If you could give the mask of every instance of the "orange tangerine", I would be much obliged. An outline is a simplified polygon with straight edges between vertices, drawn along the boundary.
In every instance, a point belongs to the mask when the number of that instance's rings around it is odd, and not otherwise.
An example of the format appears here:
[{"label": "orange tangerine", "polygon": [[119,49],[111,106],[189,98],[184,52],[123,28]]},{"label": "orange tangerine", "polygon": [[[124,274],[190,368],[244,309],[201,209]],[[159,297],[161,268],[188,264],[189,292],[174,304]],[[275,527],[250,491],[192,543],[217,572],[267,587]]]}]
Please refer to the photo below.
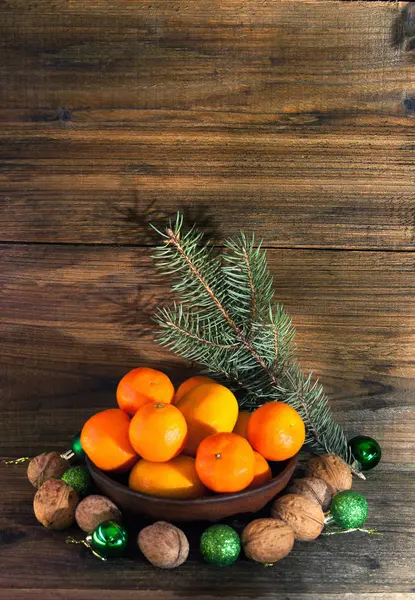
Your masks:
[{"label": "orange tangerine", "polygon": [[139,367],[128,372],[119,382],[116,393],[117,400],[119,407],[130,415],[134,415],[138,409],[149,402],[173,403],[174,395],[174,387],[168,376],[160,371],[146,367]]},{"label": "orange tangerine", "polygon": [[205,376],[200,375],[198,376],[194,376],[186,380],[180,385],[175,394],[174,403],[177,403],[188,391],[205,383],[216,383],[212,378]]},{"label": "orange tangerine", "polygon": [[206,494],[207,490],[198,477],[195,466],[195,459],[188,456],[180,455],[169,461],[162,463],[151,462],[144,459],[138,461],[131,471],[129,479],[129,487],[134,490],[159,497],[187,499],[200,497]]},{"label": "orange tangerine", "polygon": [[246,439],[248,439],[247,430],[248,426],[248,422],[250,418],[251,414],[247,411],[240,411],[238,415],[238,418],[234,428],[233,433],[240,435]]},{"label": "orange tangerine", "polygon": [[108,409],[95,414],[87,420],[82,429],[81,434],[81,445],[86,454],[97,467],[105,471],[128,471],[136,462],[138,458],[136,453],[129,439],[129,432],[130,420],[127,414],[119,409]]},{"label": "orange tangerine", "polygon": [[251,489],[256,488],[266,483],[272,479],[272,472],[270,467],[268,463],[264,457],[255,451],[254,454],[255,458],[254,473],[254,477],[251,483],[248,487]]},{"label": "orange tangerine", "polygon": [[147,460],[155,462],[164,462],[173,458],[179,454],[182,449],[187,436],[187,425],[184,416],[176,407],[171,404],[164,404],[151,402],[144,405],[138,410],[131,421],[129,429],[129,435],[132,446],[141,457]]},{"label": "orange tangerine", "polygon": [[265,404],[260,407],[253,412],[249,420],[248,427],[248,439],[253,448],[268,460],[277,461],[285,460],[295,455],[301,448],[305,440],[305,428],[304,423],[299,414],[295,409],[282,402],[271,401]]},{"label": "orange tangerine", "polygon": [[236,398],[230,390],[220,384],[214,383],[206,383],[194,388],[187,392],[177,404],[177,408],[182,412],[186,420],[188,427],[188,437],[183,452],[190,455],[195,456],[200,442],[209,435],[219,432],[232,432],[236,422],[238,414],[238,404]]},{"label": "orange tangerine", "polygon": [[234,433],[217,433],[205,438],[198,447],[196,459],[196,470],[203,484],[214,492],[237,492],[244,489],[252,482],[254,475],[255,459],[254,452],[246,439]]}]

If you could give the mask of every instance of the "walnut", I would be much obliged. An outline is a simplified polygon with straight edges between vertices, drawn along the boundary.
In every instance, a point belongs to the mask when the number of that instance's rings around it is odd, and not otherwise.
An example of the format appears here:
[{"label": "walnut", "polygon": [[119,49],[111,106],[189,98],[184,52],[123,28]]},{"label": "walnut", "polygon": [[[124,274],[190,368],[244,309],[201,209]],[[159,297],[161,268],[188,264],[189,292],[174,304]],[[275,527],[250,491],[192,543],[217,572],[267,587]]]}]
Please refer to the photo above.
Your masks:
[{"label": "walnut", "polygon": [[299,541],[309,541],[313,540],[319,536],[324,526],[324,513],[319,505],[308,497],[296,494],[288,494],[279,498],[273,503],[271,511],[273,518],[281,519],[283,521],[293,529],[295,535],[295,539]]},{"label": "walnut", "polygon": [[189,551],[189,543],[183,531],[171,524],[163,521],[159,521],[150,526],[146,527],[139,533],[137,542],[140,549],[146,558],[156,567],[168,569],[177,567],[186,561]]},{"label": "walnut", "polygon": [[117,506],[110,500],[104,496],[96,495],[90,495],[81,501],[76,508],[75,518],[78,525],[82,530],[88,533],[92,533],[102,522],[109,520],[121,521],[122,518],[121,513]]},{"label": "walnut", "polygon": [[28,465],[27,476],[30,482],[34,487],[39,488],[43,485],[44,482],[50,479],[59,479],[69,467],[69,463],[66,459],[62,458],[60,454],[56,452],[51,452],[39,455],[33,458]]},{"label": "walnut", "polygon": [[241,540],[245,554],[250,559],[265,564],[272,564],[284,558],[291,550],[295,539],[294,530],[281,520],[272,518],[261,518],[253,521],[246,526],[241,535]]},{"label": "walnut", "polygon": [[307,462],[306,467],[306,476],[320,478],[326,482],[330,490],[333,495],[352,488],[352,476],[350,468],[340,457],[332,454],[322,454],[314,457]]},{"label": "walnut", "polygon": [[61,480],[52,479],[45,482],[36,493],[34,499],[34,512],[38,521],[48,529],[54,529],[58,530],[68,528],[74,523],[76,506],[79,500],[78,495],[73,488]]},{"label": "walnut", "polygon": [[324,480],[314,477],[306,477],[299,479],[295,479],[290,485],[287,490],[290,493],[306,496],[316,502],[321,506],[323,511],[327,510],[330,504],[332,496],[329,486]]}]

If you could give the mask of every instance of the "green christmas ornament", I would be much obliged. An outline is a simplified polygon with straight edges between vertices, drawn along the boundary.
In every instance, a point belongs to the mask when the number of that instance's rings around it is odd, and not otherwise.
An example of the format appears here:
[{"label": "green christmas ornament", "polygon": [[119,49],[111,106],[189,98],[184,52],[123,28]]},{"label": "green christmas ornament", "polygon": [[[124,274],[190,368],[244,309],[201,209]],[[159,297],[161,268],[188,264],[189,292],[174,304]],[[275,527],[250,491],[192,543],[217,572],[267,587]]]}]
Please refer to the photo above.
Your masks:
[{"label": "green christmas ornament", "polygon": [[85,453],[82,447],[80,437],[80,431],[79,433],[75,435],[72,441],[71,445],[71,449],[74,454],[75,458],[80,461],[85,459]]},{"label": "green christmas ornament", "polygon": [[200,548],[203,557],[206,562],[219,566],[228,566],[233,564],[237,559],[240,553],[241,547],[240,539],[238,533],[231,527],[227,525],[214,525],[205,530],[201,537]]},{"label": "green christmas ornament", "polygon": [[378,442],[374,439],[368,436],[359,435],[349,441],[349,445],[353,455],[356,460],[360,465],[363,471],[369,470],[377,466],[381,459],[381,448]]},{"label": "green christmas ornament", "polygon": [[68,461],[76,462],[80,462],[84,461],[85,457],[85,453],[82,447],[80,437],[80,432],[74,436],[72,440],[70,449],[64,453],[60,455]]},{"label": "green christmas ornament", "polygon": [[70,536],[67,536],[66,543],[71,544],[84,545],[97,557],[104,561],[110,558],[120,557],[124,552],[128,543],[128,535],[126,529],[118,521],[107,520],[98,525],[92,534],[81,540],[77,540]]},{"label": "green christmas ornament", "polygon": [[351,529],[358,529],[364,524],[368,516],[368,504],[366,498],[361,494],[351,490],[346,490],[334,496],[331,503],[329,512],[325,521],[326,524],[335,523],[340,527],[346,530]]},{"label": "green christmas ornament", "polygon": [[124,553],[128,543],[128,534],[123,525],[115,521],[104,521],[95,529],[93,533],[86,538],[86,542],[90,547],[94,554],[103,559],[118,557]]},{"label": "green christmas ornament", "polygon": [[71,486],[81,497],[85,496],[88,494],[91,484],[91,478],[88,469],[85,467],[76,466],[74,467],[70,467],[61,477],[61,479]]}]

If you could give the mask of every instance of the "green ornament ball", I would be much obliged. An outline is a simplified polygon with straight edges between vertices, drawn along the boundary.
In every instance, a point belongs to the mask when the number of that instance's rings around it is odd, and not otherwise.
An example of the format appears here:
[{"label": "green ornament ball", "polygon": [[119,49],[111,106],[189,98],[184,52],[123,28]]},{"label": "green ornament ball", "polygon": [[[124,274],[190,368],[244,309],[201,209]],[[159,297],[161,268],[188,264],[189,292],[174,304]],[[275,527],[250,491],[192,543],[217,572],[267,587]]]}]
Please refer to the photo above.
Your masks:
[{"label": "green ornament ball", "polygon": [[60,478],[69,485],[82,497],[87,495],[89,491],[91,484],[91,478],[88,469],[85,467],[76,466],[74,467],[70,467]]},{"label": "green ornament ball", "polygon": [[219,566],[231,566],[238,558],[241,548],[240,538],[237,532],[231,527],[227,525],[213,525],[204,531],[201,537],[200,545],[200,549],[203,557],[206,562]]},{"label": "green ornament ball", "polygon": [[377,466],[381,459],[381,448],[378,442],[374,439],[368,436],[359,435],[353,438],[349,441],[349,446],[355,459],[358,461],[363,471],[366,471],[372,469]]},{"label": "green ornament ball", "polygon": [[124,553],[128,543],[128,534],[124,526],[116,521],[107,520],[98,525],[97,527],[91,535],[87,536],[86,541],[94,553],[96,553],[101,558],[105,559],[119,557]]},{"label": "green ornament ball", "polygon": [[80,433],[77,433],[72,440],[71,445],[71,449],[73,453],[76,460],[81,461],[85,459],[85,453],[82,447],[80,439]]},{"label": "green ornament ball", "polygon": [[334,496],[331,503],[329,514],[332,519],[339,526],[344,529],[353,529],[361,527],[365,522],[368,516],[368,504],[366,498],[361,494],[351,490],[346,490]]}]

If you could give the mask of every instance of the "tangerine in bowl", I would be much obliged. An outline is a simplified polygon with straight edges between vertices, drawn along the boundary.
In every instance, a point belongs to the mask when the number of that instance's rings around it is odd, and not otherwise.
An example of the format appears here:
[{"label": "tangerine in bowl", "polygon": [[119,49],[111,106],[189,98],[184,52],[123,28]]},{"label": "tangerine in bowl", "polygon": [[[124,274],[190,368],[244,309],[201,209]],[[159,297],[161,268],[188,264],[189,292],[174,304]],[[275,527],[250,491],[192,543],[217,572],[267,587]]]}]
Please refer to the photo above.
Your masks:
[{"label": "tangerine in bowl", "polygon": [[271,402],[260,407],[251,414],[245,411],[239,411],[238,400],[228,388],[204,376],[192,377],[181,384],[176,393],[168,377],[155,369],[138,368],[125,375],[117,388],[118,409],[109,409],[91,417],[82,430],[81,440],[87,457],[87,464],[97,488],[117,505],[124,514],[132,516],[146,516],[156,520],[181,521],[207,520],[213,522],[242,513],[257,513],[287,486],[297,464],[297,454],[304,440],[304,424],[295,410],[279,402]]}]

